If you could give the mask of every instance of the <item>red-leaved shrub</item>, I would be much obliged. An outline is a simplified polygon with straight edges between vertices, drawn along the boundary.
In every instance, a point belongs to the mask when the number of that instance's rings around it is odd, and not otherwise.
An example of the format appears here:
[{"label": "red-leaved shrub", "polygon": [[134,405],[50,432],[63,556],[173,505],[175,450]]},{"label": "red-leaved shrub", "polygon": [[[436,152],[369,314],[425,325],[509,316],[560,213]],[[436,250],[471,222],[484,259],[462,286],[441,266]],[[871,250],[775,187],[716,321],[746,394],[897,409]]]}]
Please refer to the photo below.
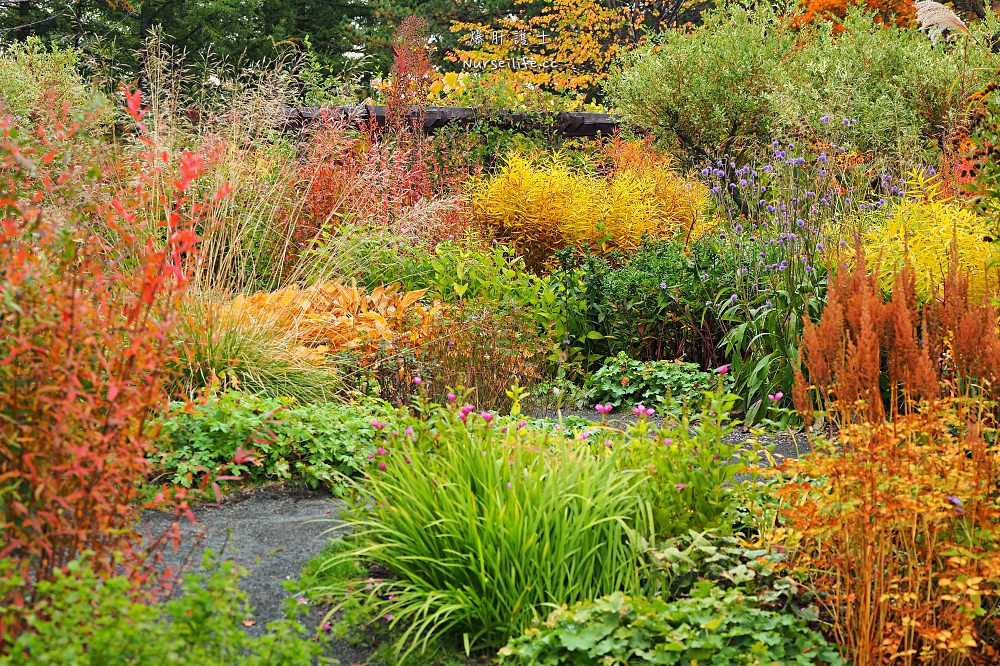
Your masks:
[{"label": "red-leaved shrub", "polygon": [[[85,551],[94,551],[90,563],[107,573],[116,567],[115,553],[126,553],[126,568],[137,572],[136,530],[138,485],[147,470],[148,415],[164,399],[161,390],[174,348],[168,336],[187,277],[186,266],[199,241],[193,230],[197,217],[226,191],[195,201],[190,194],[203,167],[201,155],[187,152],[175,156],[146,138],[140,94],[124,91],[127,109],[145,145],[133,160],[129,189],[105,202],[87,204],[82,192],[102,189],[95,155],[63,112],[52,111],[48,120],[30,128],[20,127],[0,109],[0,558],[12,559],[31,584],[0,603],[9,609],[35,601],[35,586]],[[0,646],[18,631],[17,621],[0,617]],[[136,214],[155,207],[157,215]],[[102,239],[116,237],[113,249]]]}]

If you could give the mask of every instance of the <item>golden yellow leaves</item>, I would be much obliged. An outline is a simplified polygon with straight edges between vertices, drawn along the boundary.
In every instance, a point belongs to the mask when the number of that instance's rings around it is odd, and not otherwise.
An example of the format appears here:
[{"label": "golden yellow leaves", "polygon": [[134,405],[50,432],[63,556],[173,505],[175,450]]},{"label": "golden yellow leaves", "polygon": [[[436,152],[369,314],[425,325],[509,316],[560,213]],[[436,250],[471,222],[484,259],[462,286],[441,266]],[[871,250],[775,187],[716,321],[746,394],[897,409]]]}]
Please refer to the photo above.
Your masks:
[{"label": "golden yellow leaves", "polygon": [[665,237],[685,233],[695,223],[708,198],[704,185],[675,173],[667,158],[645,164],[616,157],[613,172],[605,178],[572,167],[558,154],[541,159],[513,153],[493,177],[476,182],[472,191],[473,211],[479,219],[509,237],[530,266],[540,267],[554,250],[573,245],[585,245],[601,251],[637,248],[644,236]]},{"label": "golden yellow leaves", "polygon": [[918,298],[926,301],[943,284],[949,262],[948,248],[955,242],[960,269],[969,273],[970,294],[981,296],[995,292],[999,284],[995,263],[1000,260],[1000,254],[989,240],[994,232],[985,220],[966,208],[955,204],[942,194],[940,177],[927,176],[918,172],[910,174],[907,184],[907,196],[892,204],[886,213],[872,215],[868,218],[879,217],[864,235],[864,243],[870,269],[877,267],[884,286],[891,289],[893,276],[908,261],[914,273]]},{"label": "golden yellow leaves", "polygon": [[292,286],[273,292],[237,297],[232,304],[231,310],[287,331],[297,341],[296,354],[312,362],[323,363],[333,354],[346,351],[356,352],[363,357],[368,357],[381,350],[391,352],[401,345],[412,346],[420,344],[428,336],[434,318],[443,307],[438,303],[425,306],[419,302],[427,290],[406,291],[398,284],[377,287],[370,292],[354,283],[348,286],[335,281],[303,288]]}]

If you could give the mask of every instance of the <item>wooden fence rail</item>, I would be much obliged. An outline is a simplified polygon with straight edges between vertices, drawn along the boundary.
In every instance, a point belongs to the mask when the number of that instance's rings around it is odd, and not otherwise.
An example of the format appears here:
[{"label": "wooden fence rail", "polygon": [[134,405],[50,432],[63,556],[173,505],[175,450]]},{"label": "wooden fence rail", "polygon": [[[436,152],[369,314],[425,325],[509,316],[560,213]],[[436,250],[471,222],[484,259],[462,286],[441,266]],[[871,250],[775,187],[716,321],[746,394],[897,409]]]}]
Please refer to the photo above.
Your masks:
[{"label": "wooden fence rail", "polygon": [[[496,127],[521,130],[542,129],[558,132],[566,137],[592,137],[611,134],[620,127],[621,121],[618,116],[610,114],[574,112],[532,112],[486,111],[472,108],[430,106],[423,109],[423,128],[426,133],[432,133],[450,124],[469,125],[479,120],[483,120]],[[332,117],[355,124],[373,124],[379,127],[384,126],[386,121],[386,106],[360,105],[359,106],[301,107],[289,110],[287,124],[294,128],[303,127],[323,117]]]}]

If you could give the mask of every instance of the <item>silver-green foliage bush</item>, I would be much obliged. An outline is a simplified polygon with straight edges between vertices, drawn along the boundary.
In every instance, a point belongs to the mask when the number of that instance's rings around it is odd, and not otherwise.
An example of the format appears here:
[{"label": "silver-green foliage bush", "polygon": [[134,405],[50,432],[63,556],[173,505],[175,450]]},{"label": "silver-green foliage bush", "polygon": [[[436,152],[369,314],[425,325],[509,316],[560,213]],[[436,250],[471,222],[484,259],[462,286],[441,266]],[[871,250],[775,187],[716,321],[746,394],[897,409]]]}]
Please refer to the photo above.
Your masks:
[{"label": "silver-green foliage bush", "polygon": [[720,154],[738,157],[742,152],[762,145],[776,136],[812,135],[824,125],[839,125],[838,142],[849,149],[871,151],[887,159],[911,158],[945,135],[958,117],[965,97],[989,72],[989,54],[976,44],[962,45],[962,38],[934,43],[918,30],[878,26],[864,10],[854,10],[843,20],[844,31],[836,36],[828,22],[795,29],[765,4],[752,10],[730,4],[707,14],[698,29],[665,32],[657,43],[627,54],[606,86],[612,102],[631,124],[670,137],[695,160]]}]

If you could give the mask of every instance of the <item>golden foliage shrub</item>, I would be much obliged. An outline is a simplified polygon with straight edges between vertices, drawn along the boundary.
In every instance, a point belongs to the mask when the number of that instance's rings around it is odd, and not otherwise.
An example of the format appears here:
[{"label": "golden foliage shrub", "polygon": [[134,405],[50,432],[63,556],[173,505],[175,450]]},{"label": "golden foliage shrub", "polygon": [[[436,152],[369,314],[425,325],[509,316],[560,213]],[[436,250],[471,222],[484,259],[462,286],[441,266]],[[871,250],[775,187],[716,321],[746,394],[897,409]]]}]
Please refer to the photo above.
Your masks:
[{"label": "golden foliage shrub", "polygon": [[612,166],[608,175],[591,174],[573,167],[559,153],[538,157],[517,153],[509,156],[495,175],[474,182],[471,192],[472,210],[479,220],[509,238],[532,268],[541,268],[555,250],[575,245],[587,246],[600,251],[615,249],[631,250],[639,246],[644,236],[669,237],[682,233],[694,225],[708,201],[708,193],[703,184],[679,174],[671,158],[654,154],[637,142],[615,142],[609,150]]},{"label": "golden foliage shrub", "polygon": [[430,332],[435,317],[442,309],[441,304],[423,305],[419,302],[427,290],[403,292],[398,284],[377,287],[370,292],[354,283],[347,285],[336,282],[327,282],[303,288],[292,286],[272,292],[237,297],[231,304],[231,313],[250,316],[261,324],[285,330],[299,345],[294,349],[299,356],[321,364],[332,354],[340,352],[355,352],[367,359],[377,352],[385,353],[396,348],[419,345]]},{"label": "golden foliage shrub", "polygon": [[996,234],[986,220],[954,202],[942,192],[943,183],[939,177],[912,173],[907,183],[907,197],[892,204],[882,213],[870,215],[862,223],[869,227],[863,235],[869,270],[877,269],[884,288],[892,287],[893,275],[909,262],[916,284],[916,294],[921,301],[927,301],[943,281],[948,269],[948,248],[955,243],[960,271],[969,274],[969,288],[973,296],[995,294],[1000,284],[1000,269],[995,265],[1000,259],[1000,254],[990,240]]}]

